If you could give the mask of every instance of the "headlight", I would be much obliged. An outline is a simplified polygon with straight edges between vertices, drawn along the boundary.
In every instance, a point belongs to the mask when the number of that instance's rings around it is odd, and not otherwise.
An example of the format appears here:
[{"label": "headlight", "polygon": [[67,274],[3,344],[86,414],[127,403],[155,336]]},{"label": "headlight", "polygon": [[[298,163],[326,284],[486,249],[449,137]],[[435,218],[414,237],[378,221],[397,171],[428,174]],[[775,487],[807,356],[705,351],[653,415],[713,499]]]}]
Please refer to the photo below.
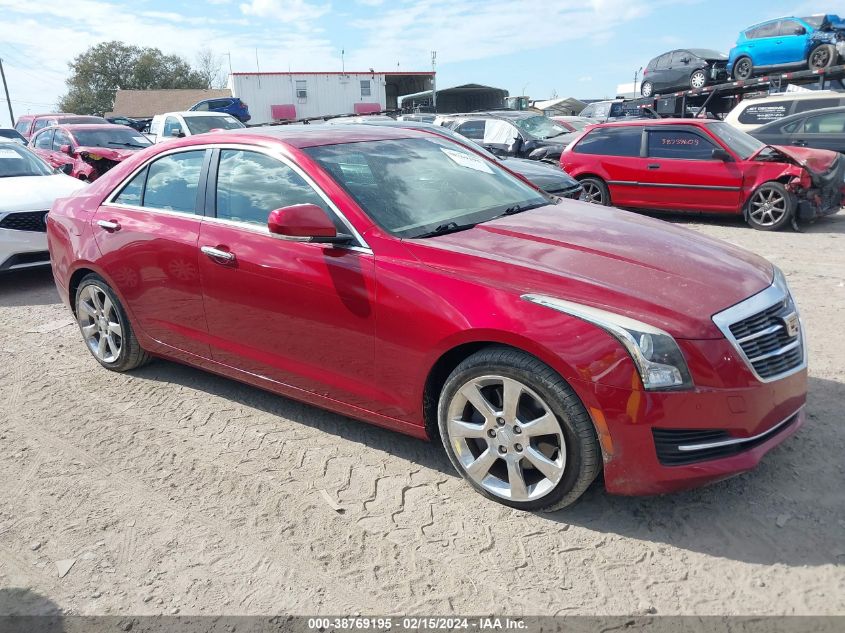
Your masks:
[{"label": "headlight", "polygon": [[664,331],[633,319],[607,311],[543,295],[526,294],[521,297],[528,301],[568,314],[594,324],[603,329],[616,338],[626,348],[636,365],[646,390],[689,389],[694,386],[682,353],[673,337]]}]

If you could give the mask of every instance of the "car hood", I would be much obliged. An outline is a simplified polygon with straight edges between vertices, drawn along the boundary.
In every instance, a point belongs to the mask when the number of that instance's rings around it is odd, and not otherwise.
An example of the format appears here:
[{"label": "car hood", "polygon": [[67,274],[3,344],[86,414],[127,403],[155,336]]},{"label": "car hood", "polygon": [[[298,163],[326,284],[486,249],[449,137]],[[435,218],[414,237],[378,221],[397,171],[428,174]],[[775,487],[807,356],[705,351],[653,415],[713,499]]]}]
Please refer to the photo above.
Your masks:
[{"label": "car hood", "polygon": [[806,169],[815,175],[822,175],[830,170],[840,153],[833,151],[792,146],[772,145],[774,149],[798,165]]},{"label": "car hood", "polygon": [[50,209],[55,199],[68,196],[87,185],[81,181],[63,174],[46,176],[32,176],[0,178],[0,213],[16,211],[33,211]]},{"label": "car hood", "polygon": [[92,146],[81,146],[76,149],[77,154],[87,153],[87,154],[115,161],[120,162],[133,155],[142,148],[111,148]]},{"label": "car hood", "polygon": [[559,203],[491,221],[457,233],[406,242],[412,254],[423,263],[472,280],[518,293],[543,294],[619,313],[663,329],[678,338],[697,339],[724,338],[710,317],[771,285],[774,273],[770,262],[734,246],[670,224],[628,212],[565,199]]},{"label": "car hood", "polygon": [[523,176],[536,186],[547,191],[557,191],[580,186],[578,182],[561,169],[552,165],[534,160],[514,158],[504,158],[500,161],[509,169]]}]

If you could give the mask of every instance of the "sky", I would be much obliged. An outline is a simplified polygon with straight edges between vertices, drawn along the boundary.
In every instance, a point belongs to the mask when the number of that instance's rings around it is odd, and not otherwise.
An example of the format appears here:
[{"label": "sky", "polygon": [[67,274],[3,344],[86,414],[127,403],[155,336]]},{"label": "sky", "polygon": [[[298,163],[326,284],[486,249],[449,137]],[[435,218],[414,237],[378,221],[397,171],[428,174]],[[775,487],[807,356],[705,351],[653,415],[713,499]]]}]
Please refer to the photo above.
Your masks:
[{"label": "sky", "polygon": [[[0,0],[0,50],[15,115],[51,111],[66,90],[69,62],[92,45],[111,40],[158,48],[167,54],[177,53],[193,63],[199,50],[207,47],[220,56],[224,72],[233,71],[339,71],[394,70],[415,71],[431,69],[431,51],[437,51],[437,86],[443,88],[470,82],[505,88],[512,95],[527,95],[534,99],[570,96],[581,98],[613,97],[618,84],[632,82],[634,73],[654,56],[678,47],[716,48],[727,53],[742,28],[772,17],[828,12],[845,16],[845,0],[829,0],[823,4],[804,0],[110,0]],[[0,92],[0,127],[11,123],[4,97]]]}]

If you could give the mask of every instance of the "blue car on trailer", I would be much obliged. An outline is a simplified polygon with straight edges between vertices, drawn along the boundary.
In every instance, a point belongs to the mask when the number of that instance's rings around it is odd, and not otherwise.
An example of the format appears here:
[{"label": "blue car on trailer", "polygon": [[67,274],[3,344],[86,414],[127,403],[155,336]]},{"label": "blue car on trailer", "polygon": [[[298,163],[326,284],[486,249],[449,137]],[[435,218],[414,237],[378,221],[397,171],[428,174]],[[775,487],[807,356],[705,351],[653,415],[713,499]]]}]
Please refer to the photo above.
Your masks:
[{"label": "blue car on trailer", "polygon": [[727,68],[729,74],[736,80],[742,80],[777,70],[808,68],[813,71],[837,64],[845,55],[845,24],[838,15],[820,14],[806,17],[787,17],[771,20],[754,25],[741,32],[734,48],[730,51]]}]

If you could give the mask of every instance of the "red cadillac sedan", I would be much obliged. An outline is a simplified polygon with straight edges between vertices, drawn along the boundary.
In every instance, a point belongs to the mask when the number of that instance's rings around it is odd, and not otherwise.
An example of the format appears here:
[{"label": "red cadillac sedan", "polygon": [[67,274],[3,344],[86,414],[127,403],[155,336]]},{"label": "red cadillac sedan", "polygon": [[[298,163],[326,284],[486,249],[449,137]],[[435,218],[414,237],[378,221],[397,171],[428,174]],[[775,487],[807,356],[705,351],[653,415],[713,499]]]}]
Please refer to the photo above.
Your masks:
[{"label": "red cadillac sedan", "polygon": [[583,184],[582,201],[627,208],[671,211],[740,214],[756,230],[777,230],[801,220],[807,221],[838,212],[842,203],[845,160],[838,152],[799,147],[767,145],[724,122],[699,119],[665,119],[624,121],[593,126],[572,142],[561,155],[560,166]]},{"label": "red cadillac sedan", "polygon": [[49,214],[48,237],[56,283],[79,323],[84,343],[101,366],[116,371],[129,371],[158,355],[420,438],[440,439],[457,471],[484,496],[528,511],[561,507],[574,502],[603,469],[606,489],[621,494],[661,493],[717,481],[748,470],[804,423],[807,361],[801,322],[783,275],[766,260],[726,244],[636,214],[555,198],[536,190],[498,165],[448,139],[412,130],[366,126],[295,126],[210,133],[158,145],[127,159],[77,195],[58,201]]}]

